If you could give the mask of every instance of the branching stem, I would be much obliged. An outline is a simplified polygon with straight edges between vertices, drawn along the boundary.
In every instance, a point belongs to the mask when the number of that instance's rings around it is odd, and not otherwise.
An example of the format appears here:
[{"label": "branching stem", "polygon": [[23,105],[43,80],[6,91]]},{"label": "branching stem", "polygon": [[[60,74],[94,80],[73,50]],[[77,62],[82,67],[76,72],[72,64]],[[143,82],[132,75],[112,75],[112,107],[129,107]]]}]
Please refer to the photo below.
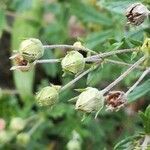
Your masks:
[{"label": "branching stem", "polygon": [[95,59],[97,60],[98,59],[104,58],[117,54],[125,53],[130,52],[136,51],[138,49],[123,49],[121,50],[112,51],[108,52],[102,53],[96,55],[90,56],[86,58],[86,61],[92,62],[96,60]]},{"label": "branching stem", "polygon": [[44,45],[44,48],[47,49],[54,49],[58,48],[65,49],[73,49],[79,51],[79,50],[93,53],[93,54],[97,54],[98,53],[85,47],[80,48],[82,47],[78,47],[71,45],[66,45],[62,44],[60,45]]},{"label": "branching stem", "polygon": [[146,69],[140,77],[130,89],[126,92],[126,96],[134,90],[137,86],[143,79],[150,71],[150,68],[149,68],[147,69]]},{"label": "branching stem", "polygon": [[84,76],[98,67],[100,65],[95,65],[97,66],[94,66],[88,69],[79,75],[71,81],[62,87],[60,91],[61,92],[65,90],[71,86]]},{"label": "branching stem", "polygon": [[104,94],[114,87],[116,85],[121,81],[134,69],[138,66],[145,60],[145,56],[144,56],[141,58],[129,68],[121,75],[114,81],[104,89],[102,90],[103,94]]}]

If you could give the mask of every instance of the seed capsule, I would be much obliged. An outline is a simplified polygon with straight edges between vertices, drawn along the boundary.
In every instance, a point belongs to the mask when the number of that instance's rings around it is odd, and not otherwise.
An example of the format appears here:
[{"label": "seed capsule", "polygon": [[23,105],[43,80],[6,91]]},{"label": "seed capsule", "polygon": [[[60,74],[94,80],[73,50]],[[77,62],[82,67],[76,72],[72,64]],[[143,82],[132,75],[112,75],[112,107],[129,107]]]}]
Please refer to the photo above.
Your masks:
[{"label": "seed capsule", "polygon": [[54,86],[50,87],[52,86],[48,86],[44,88],[39,92],[37,93],[36,98],[37,102],[39,106],[52,106],[53,105],[58,101],[59,95],[58,90],[56,85],[56,87]]},{"label": "seed capsule", "polygon": [[20,45],[20,46],[19,50],[24,59],[28,61],[29,62],[33,62],[38,59],[42,57],[44,53],[44,50],[43,45],[39,39],[31,38],[28,39],[23,41],[22,42]]},{"label": "seed capsule", "polygon": [[19,117],[15,117],[14,119],[13,117],[10,123],[10,129],[14,131],[18,132],[24,129],[26,122],[25,124],[25,120],[23,120],[23,119]]},{"label": "seed capsule", "polygon": [[126,16],[129,22],[130,23],[134,25],[138,25],[137,26],[143,23],[144,21],[148,16],[150,12],[146,7],[147,6],[142,5],[144,4],[139,3],[135,3],[133,4],[127,8],[126,12]]},{"label": "seed capsule", "polygon": [[72,45],[80,49],[83,49],[85,47],[81,44],[82,43],[78,41],[76,42]]},{"label": "seed capsule", "polygon": [[102,93],[102,92],[95,88],[89,87],[87,88],[86,89],[86,90],[80,94],[78,99],[76,103],[76,109],[79,110],[89,113],[94,112],[96,112],[102,109],[104,105],[104,97]]},{"label": "seed capsule", "polygon": [[6,144],[10,139],[10,133],[8,131],[4,130],[0,131],[0,144]]},{"label": "seed capsule", "polygon": [[114,111],[119,111],[121,107],[122,108],[125,104],[125,103],[127,100],[127,98],[124,92],[122,91],[112,91],[108,93],[106,97],[106,106],[107,110]]},{"label": "seed capsule", "polygon": [[70,72],[76,74],[84,70],[85,65],[85,61],[83,55],[81,54],[77,51],[70,51],[63,59],[61,63],[62,67],[65,72]]}]

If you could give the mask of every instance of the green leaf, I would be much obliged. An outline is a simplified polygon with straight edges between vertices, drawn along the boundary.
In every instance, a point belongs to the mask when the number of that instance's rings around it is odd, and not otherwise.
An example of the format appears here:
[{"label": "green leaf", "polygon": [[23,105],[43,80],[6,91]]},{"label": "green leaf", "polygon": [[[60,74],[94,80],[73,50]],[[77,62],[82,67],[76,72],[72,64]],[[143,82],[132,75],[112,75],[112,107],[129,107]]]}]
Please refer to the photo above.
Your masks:
[{"label": "green leaf", "polygon": [[113,34],[113,31],[112,30],[108,30],[106,31],[101,31],[97,33],[93,33],[89,34],[85,40],[85,43],[87,43],[85,46],[92,49],[93,48],[97,46],[98,44],[100,47],[100,43],[101,44],[105,41],[107,40],[105,39],[112,38]]},{"label": "green leaf", "polygon": [[[27,19],[19,17],[15,19],[12,30],[12,51],[15,50],[17,50],[21,41],[25,38],[33,37],[37,37],[39,32],[40,26],[37,21],[40,19],[41,20],[42,11],[41,9],[42,5],[40,2],[42,1],[39,1],[33,0],[32,7],[33,8],[27,11],[24,11],[24,12],[20,14],[23,15],[26,17],[30,16],[32,18],[36,18],[36,21],[30,21]],[[34,69],[28,72],[14,71],[14,79],[16,87],[19,92],[21,97],[24,101],[25,102],[30,102],[30,98],[33,96],[32,91],[33,91],[34,73]]]},{"label": "green leaf", "polygon": [[145,95],[149,92],[150,92],[150,79],[149,79],[142,84],[135,88],[135,90],[131,93],[129,94],[128,99],[129,104],[130,103],[136,100],[139,100],[137,99]]},{"label": "green leaf", "polygon": [[143,121],[144,129],[146,134],[150,134],[150,104],[146,109],[144,113],[143,112],[139,112],[139,114],[141,118]]},{"label": "green leaf", "polygon": [[5,26],[6,22],[5,18],[5,14],[3,10],[0,9],[0,38],[1,38],[3,30]]},{"label": "green leaf", "polygon": [[99,0],[98,4],[99,6],[104,8],[108,10],[109,11],[117,13],[122,14],[124,13],[126,8],[131,4],[135,2],[139,2],[139,0],[138,1],[136,0],[131,0],[133,1],[129,0]]},{"label": "green leaf", "polygon": [[135,148],[133,144],[134,142],[135,141],[141,138],[142,136],[138,134],[139,135],[134,135],[126,138],[121,141],[115,145],[114,150],[131,150],[131,149]]},{"label": "green leaf", "polygon": [[[43,64],[42,65],[47,75],[52,76],[50,77],[55,77],[57,73],[57,64],[52,63],[52,64],[49,63],[45,64],[47,63]],[[51,50],[45,50],[44,54],[43,59],[54,59],[54,58],[53,54]]]},{"label": "green leaf", "polygon": [[89,23],[93,22],[92,23],[102,24],[100,25],[110,26],[112,23],[110,18],[109,20],[109,16],[108,18],[104,13],[102,14],[94,8],[92,6],[84,4],[84,3],[76,1],[72,0],[74,1],[71,1],[71,5],[70,7],[73,14],[74,14],[81,19],[82,19],[83,22]]}]

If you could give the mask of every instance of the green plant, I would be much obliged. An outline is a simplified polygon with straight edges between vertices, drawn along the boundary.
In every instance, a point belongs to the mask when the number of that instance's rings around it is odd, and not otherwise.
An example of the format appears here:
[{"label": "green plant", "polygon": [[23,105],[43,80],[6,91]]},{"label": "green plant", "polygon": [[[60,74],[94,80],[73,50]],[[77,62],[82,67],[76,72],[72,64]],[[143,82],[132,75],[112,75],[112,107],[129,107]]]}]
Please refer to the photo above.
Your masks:
[{"label": "green plant", "polygon": [[[11,2],[7,1],[3,3],[0,13],[0,17],[2,21],[0,24],[0,36],[7,31],[11,36],[12,50],[15,51],[10,58],[13,60],[11,69],[14,76],[15,90],[1,88],[0,93],[0,115],[4,122],[7,122],[7,126],[3,128],[1,134],[4,138],[0,147],[3,149],[45,149],[49,146],[49,149],[82,149],[82,147],[86,149],[112,149],[115,143],[142,128],[138,125],[140,121],[135,114],[133,118],[125,112],[131,103],[133,104],[138,103],[142,96],[145,100],[145,106],[149,97],[150,85],[148,76],[150,71],[149,54],[149,2],[145,0],[140,3],[131,5],[132,1],[128,0],[122,1],[110,0],[94,1],[96,0],[81,1],[77,0],[63,1],[58,0],[50,3],[44,1],[28,0],[18,1],[20,0],[14,0]],[[132,144],[130,149],[140,146],[142,140],[143,145],[148,144],[147,132],[135,136],[124,140]],[[20,130],[16,131],[10,127],[11,121],[16,117],[21,119],[25,124]],[[144,128],[147,131],[147,121],[149,116],[146,112],[143,116]],[[7,18],[13,17],[13,27],[7,19]],[[130,6],[126,12],[121,7],[125,7]],[[96,119],[90,114],[94,113]],[[134,138],[134,143],[133,145],[131,139]],[[21,42],[25,43],[22,48]],[[126,17],[130,24],[127,24]],[[37,45],[34,41],[38,41]]]}]

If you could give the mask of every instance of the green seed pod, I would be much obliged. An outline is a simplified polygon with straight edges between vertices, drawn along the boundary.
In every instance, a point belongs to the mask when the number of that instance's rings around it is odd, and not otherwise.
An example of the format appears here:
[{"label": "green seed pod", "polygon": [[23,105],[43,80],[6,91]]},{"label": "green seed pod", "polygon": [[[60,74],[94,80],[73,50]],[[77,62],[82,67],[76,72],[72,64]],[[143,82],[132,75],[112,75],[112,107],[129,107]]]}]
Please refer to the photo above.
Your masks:
[{"label": "green seed pod", "polygon": [[104,97],[102,93],[102,92],[95,88],[89,87],[87,88],[86,89],[86,90],[80,94],[76,103],[76,109],[79,110],[89,113],[94,112],[96,112],[102,109],[104,105]]},{"label": "green seed pod", "polygon": [[9,132],[5,131],[7,130],[4,130],[0,131],[0,144],[4,144],[8,142],[10,140],[10,136]]},{"label": "green seed pod", "polygon": [[42,57],[44,53],[44,50],[43,45],[39,39],[31,38],[28,39],[23,41],[22,42],[20,45],[20,46],[19,50],[22,55],[26,61],[27,60],[29,62],[33,62],[38,59]]},{"label": "green seed pod", "polygon": [[85,61],[83,55],[81,54],[77,51],[70,51],[63,59],[61,63],[62,67],[65,73],[66,72],[70,72],[75,74],[80,72],[84,70],[85,65]]},{"label": "green seed pod", "polygon": [[81,145],[82,143],[81,138],[78,132],[74,131],[72,132],[73,136],[72,138],[67,144],[67,150],[81,150]]},{"label": "green seed pod", "polygon": [[17,138],[17,143],[23,146],[25,146],[29,143],[30,139],[30,135],[27,133],[21,133],[17,135],[16,140]]},{"label": "green seed pod", "polygon": [[39,92],[37,93],[36,98],[37,102],[39,106],[52,106],[53,105],[58,101],[59,95],[57,85],[56,87],[54,86],[50,87],[52,86],[48,86],[44,88]]},{"label": "green seed pod", "polygon": [[150,56],[150,38],[146,38],[144,41],[143,45],[142,45],[141,49],[144,53],[145,55]]},{"label": "green seed pod", "polygon": [[23,121],[23,119],[19,117],[15,117],[14,119],[13,117],[10,123],[10,129],[16,132],[18,132],[24,129],[26,123],[24,119]]}]

